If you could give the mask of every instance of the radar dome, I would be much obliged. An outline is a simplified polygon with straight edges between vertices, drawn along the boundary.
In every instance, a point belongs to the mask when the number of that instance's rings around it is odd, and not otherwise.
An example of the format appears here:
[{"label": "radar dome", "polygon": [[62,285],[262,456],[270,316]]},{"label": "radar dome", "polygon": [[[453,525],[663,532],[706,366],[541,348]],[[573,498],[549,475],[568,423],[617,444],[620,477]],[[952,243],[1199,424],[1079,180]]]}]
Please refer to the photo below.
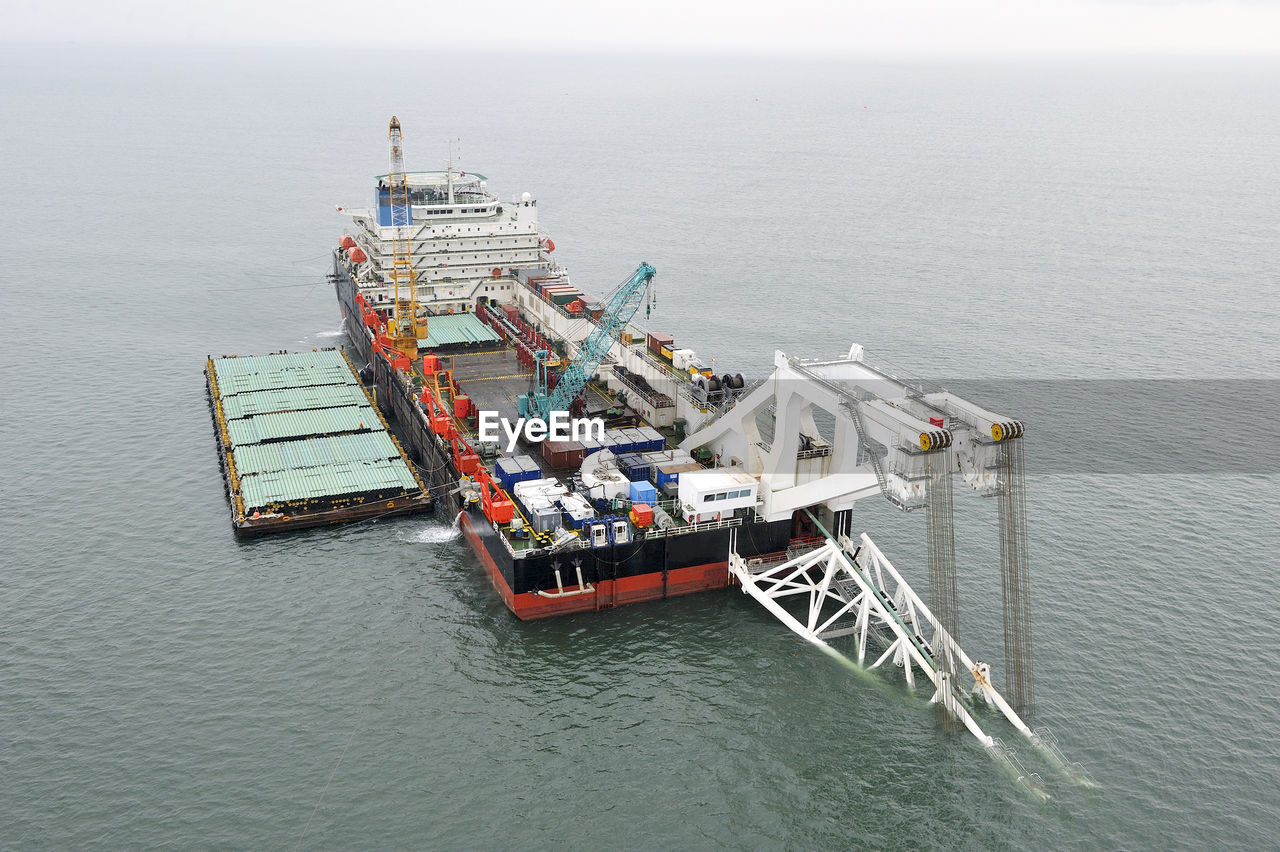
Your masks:
[{"label": "radar dome", "polygon": [[522,201],[527,203],[532,200],[532,195],[528,192],[523,192],[521,198]]}]

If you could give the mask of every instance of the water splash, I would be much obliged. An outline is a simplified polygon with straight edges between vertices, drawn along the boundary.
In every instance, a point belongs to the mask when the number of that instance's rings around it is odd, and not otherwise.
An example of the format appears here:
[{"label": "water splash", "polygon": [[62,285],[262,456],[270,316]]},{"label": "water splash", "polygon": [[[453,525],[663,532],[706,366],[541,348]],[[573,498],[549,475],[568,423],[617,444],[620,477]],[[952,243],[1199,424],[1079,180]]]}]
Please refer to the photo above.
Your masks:
[{"label": "water splash", "polygon": [[449,527],[435,523],[423,529],[408,534],[407,540],[415,543],[432,544],[440,544],[454,541],[460,537],[461,531],[458,516]]}]

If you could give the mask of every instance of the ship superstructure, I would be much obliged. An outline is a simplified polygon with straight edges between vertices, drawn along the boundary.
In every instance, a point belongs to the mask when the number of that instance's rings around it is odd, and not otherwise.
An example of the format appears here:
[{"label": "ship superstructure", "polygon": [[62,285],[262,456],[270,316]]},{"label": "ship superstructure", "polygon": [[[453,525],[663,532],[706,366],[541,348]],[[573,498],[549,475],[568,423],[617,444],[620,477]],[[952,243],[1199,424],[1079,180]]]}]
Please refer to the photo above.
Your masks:
[{"label": "ship superstructure", "polygon": [[400,229],[405,229],[409,259],[413,269],[417,303],[435,314],[472,310],[479,297],[508,302],[515,298],[518,271],[536,268],[544,274],[567,278],[567,274],[549,257],[555,246],[539,232],[536,200],[527,192],[503,202],[489,191],[485,176],[447,167],[444,171],[406,172],[408,211],[403,223],[396,221],[390,176],[380,175],[369,208],[339,208],[352,219],[351,237],[358,251],[352,269],[361,293],[376,310],[388,315],[394,306],[395,240]]}]

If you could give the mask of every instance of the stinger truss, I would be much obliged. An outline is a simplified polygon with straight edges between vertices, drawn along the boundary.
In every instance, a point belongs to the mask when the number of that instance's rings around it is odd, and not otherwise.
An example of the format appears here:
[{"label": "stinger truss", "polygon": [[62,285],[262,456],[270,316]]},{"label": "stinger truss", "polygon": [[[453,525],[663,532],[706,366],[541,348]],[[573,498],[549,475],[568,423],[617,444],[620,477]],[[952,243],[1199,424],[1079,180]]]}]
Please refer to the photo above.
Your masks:
[{"label": "stinger truss", "polygon": [[[990,666],[970,658],[934,611],[916,593],[876,544],[864,533],[856,545],[845,535],[835,540],[813,516],[809,517],[827,537],[824,544],[786,559],[741,558],[731,537],[729,572],[747,592],[792,631],[833,657],[874,670],[890,663],[901,669],[908,688],[922,678],[934,687],[929,702],[939,707],[947,718],[957,720],[1002,763],[1017,773],[1020,781],[1042,797],[1044,793],[1039,777],[1024,770],[1012,749],[983,730],[972,711],[976,699],[995,707],[1018,732],[1047,756],[1050,761],[1075,780],[1088,781],[1079,765],[1067,762],[1046,729],[1032,730],[990,681]],[[853,638],[856,660],[850,660],[832,642],[843,637]],[[962,684],[972,678],[972,687],[967,693]]]}]

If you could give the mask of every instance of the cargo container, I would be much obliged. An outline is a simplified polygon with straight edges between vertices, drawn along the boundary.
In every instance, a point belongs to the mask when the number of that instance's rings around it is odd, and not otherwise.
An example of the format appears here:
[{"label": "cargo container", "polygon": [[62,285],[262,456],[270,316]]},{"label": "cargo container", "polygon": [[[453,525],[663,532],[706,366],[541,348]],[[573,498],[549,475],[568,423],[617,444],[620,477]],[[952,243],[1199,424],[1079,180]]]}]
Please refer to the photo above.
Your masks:
[{"label": "cargo container", "polygon": [[651,465],[638,454],[628,453],[619,457],[619,467],[632,482],[639,481],[647,481],[651,474]]},{"label": "cargo container", "polygon": [[703,466],[695,462],[687,462],[683,463],[674,462],[656,466],[656,478],[655,483],[659,488],[663,487],[668,483],[677,483],[682,473],[705,470]]},{"label": "cargo container", "polygon": [[639,452],[644,451],[640,445],[644,442],[643,436],[637,430],[630,428],[621,428],[609,431],[615,443],[615,453],[620,452],[624,453]]},{"label": "cargo container", "polygon": [[541,470],[534,459],[524,455],[499,458],[494,466],[499,482],[504,490],[511,492],[517,483],[540,479],[542,475]]},{"label": "cargo container", "polygon": [[528,455],[514,456],[518,461],[524,473],[521,481],[537,479],[542,478],[542,473],[541,468],[534,457]]},{"label": "cargo container", "polygon": [[635,503],[632,507],[629,513],[629,519],[633,525],[640,529],[645,529],[653,525],[654,521],[654,511],[652,506],[644,503]]},{"label": "cargo container", "polygon": [[629,492],[632,503],[644,503],[651,506],[656,504],[656,490],[653,484],[647,481],[633,481],[630,486]]},{"label": "cargo container", "polygon": [[529,519],[535,531],[541,533],[554,531],[562,526],[561,510],[553,505],[537,506],[530,512]]},{"label": "cargo container", "polygon": [[669,353],[675,339],[670,335],[658,332],[649,332],[647,336],[647,345],[649,350],[655,354],[660,354],[664,346]]},{"label": "cargo container", "polygon": [[[540,509],[551,508],[556,516],[555,524],[559,525],[560,510],[556,504],[567,493],[567,489],[554,479],[540,479],[515,483],[512,490],[513,495],[532,524]],[[537,527],[535,522],[535,529],[541,532],[546,530]]]},{"label": "cargo container", "polygon": [[577,494],[568,494],[561,499],[560,503],[569,526],[575,529],[582,529],[586,524],[595,519],[596,515],[589,503],[585,498]]},{"label": "cargo container", "polygon": [[672,349],[671,359],[673,366],[678,370],[684,371],[688,369],[696,358],[696,352],[692,349],[686,348]]},{"label": "cargo container", "polygon": [[519,464],[513,457],[499,458],[495,464],[495,474],[501,487],[509,492],[517,482],[521,481],[523,472]]},{"label": "cargo container", "polygon": [[580,299],[582,295],[580,291],[573,287],[557,288],[545,291],[546,298],[554,304],[563,307],[571,303]]},{"label": "cargo container", "polygon": [[631,445],[632,451],[637,453],[646,451],[648,442],[648,438],[639,428],[633,427],[627,427],[620,430],[624,435]]},{"label": "cargo container", "polygon": [[658,451],[663,449],[666,445],[666,441],[662,434],[656,428],[649,426],[639,427],[640,433],[644,436],[645,444],[644,451]]},{"label": "cargo container", "polygon": [[584,459],[584,446],[578,441],[542,441],[542,450],[544,459],[552,468],[561,469],[580,466]]},{"label": "cargo container", "polygon": [[549,500],[557,499],[567,493],[567,488],[554,478],[542,478],[518,482],[513,488],[514,496],[523,501],[533,496],[539,496]]}]

